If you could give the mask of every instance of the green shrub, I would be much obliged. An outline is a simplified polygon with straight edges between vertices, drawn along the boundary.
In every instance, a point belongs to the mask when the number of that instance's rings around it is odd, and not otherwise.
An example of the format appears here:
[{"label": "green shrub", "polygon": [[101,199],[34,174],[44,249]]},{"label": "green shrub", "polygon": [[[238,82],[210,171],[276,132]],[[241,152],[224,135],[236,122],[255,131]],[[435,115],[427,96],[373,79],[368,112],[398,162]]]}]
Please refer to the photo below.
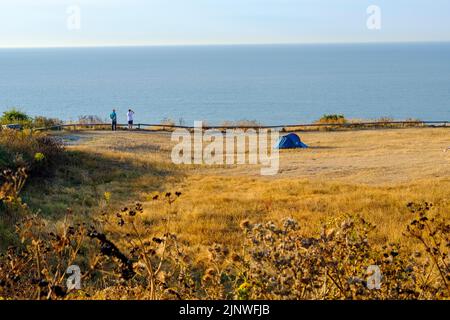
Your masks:
[{"label": "green shrub", "polygon": [[31,125],[32,119],[30,116],[23,112],[15,108],[2,112],[4,113],[0,119],[0,123],[3,124],[20,124],[24,126],[28,127]]},{"label": "green shrub", "polygon": [[316,121],[317,123],[330,124],[339,124],[346,123],[347,121],[343,114],[325,114],[317,121]]},{"label": "green shrub", "polygon": [[37,116],[33,118],[25,113],[15,108],[11,109],[3,112],[3,114],[0,118],[0,123],[4,125],[9,124],[19,124],[26,128],[35,127],[33,128],[51,127],[59,125],[63,123],[63,121],[59,119],[55,118],[49,118],[42,116]]},{"label": "green shrub", "polygon": [[32,119],[27,114],[14,108],[3,112],[3,117],[2,115],[1,120],[9,123],[16,122],[20,122],[29,121]]},{"label": "green shrub", "polygon": [[41,134],[34,133],[33,135],[18,131],[8,129],[0,131],[0,171],[8,169],[15,170],[20,167],[24,167],[31,171],[36,171],[35,174],[45,174],[48,168],[61,158],[63,155],[63,147],[62,142],[52,137]]}]

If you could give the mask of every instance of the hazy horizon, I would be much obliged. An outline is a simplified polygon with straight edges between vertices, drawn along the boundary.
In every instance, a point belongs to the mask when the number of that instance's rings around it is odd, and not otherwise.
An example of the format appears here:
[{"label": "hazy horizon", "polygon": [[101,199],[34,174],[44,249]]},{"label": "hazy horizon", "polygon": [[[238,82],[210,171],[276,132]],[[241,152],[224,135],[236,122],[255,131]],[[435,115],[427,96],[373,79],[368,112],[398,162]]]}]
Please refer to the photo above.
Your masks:
[{"label": "hazy horizon", "polygon": [[115,48],[152,47],[198,47],[221,46],[287,46],[330,45],[376,45],[393,44],[391,45],[400,44],[450,44],[450,40],[443,41],[391,41],[369,42],[315,42],[293,43],[221,43],[199,44],[182,44],[184,43],[176,44],[126,44],[122,45],[118,44],[92,45],[75,45],[71,46],[69,45],[65,46],[61,45],[47,46],[0,46],[0,49],[48,49],[93,48]]}]

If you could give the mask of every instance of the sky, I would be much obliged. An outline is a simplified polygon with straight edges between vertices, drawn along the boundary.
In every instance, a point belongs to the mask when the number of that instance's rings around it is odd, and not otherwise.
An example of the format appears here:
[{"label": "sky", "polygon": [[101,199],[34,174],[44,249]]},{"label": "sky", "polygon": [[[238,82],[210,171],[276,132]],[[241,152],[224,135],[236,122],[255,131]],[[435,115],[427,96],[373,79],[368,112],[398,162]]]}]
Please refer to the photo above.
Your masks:
[{"label": "sky", "polygon": [[[450,0],[445,0],[0,0],[0,47],[104,46],[144,45],[251,44],[288,43],[339,43],[374,42],[450,41]],[[367,8],[372,5],[378,6],[381,14],[380,29],[368,29],[367,24],[368,17]]]}]

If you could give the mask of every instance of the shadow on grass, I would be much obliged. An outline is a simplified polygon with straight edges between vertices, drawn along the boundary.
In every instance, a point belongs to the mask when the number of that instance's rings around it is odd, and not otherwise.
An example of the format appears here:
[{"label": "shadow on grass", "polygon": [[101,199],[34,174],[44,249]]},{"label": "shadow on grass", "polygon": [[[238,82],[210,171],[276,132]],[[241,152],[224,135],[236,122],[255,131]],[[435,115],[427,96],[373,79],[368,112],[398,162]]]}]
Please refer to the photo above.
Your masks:
[{"label": "shadow on grass", "polygon": [[183,177],[183,173],[173,165],[166,163],[151,163],[111,158],[100,155],[78,151],[68,151],[66,159],[57,168],[51,177],[43,179],[31,179],[27,185],[22,195],[23,199],[33,211],[40,210],[42,214],[49,218],[57,218],[63,216],[70,207],[75,214],[89,215],[102,209],[106,206],[105,193],[111,194],[108,203],[108,208],[116,208],[127,205],[127,203],[143,200],[146,193],[163,189],[164,184],[178,181]]}]

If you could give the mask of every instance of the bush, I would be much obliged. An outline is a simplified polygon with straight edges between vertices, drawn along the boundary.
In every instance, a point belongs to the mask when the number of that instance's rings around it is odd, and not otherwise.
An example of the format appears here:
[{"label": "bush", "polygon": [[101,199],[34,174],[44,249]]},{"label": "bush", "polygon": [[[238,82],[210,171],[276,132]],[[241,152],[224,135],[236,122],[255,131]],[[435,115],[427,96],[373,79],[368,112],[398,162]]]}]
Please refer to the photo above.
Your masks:
[{"label": "bush", "polygon": [[34,171],[34,174],[43,174],[48,173],[48,169],[62,157],[63,153],[63,145],[61,141],[49,136],[37,133],[31,134],[8,129],[0,131],[0,171],[8,169],[14,170],[23,167],[30,171]]},{"label": "bush", "polygon": [[48,128],[57,126],[63,123],[63,121],[59,119],[55,118],[49,118],[41,116],[38,116],[33,119],[33,126],[36,128]]},{"label": "bush", "polygon": [[342,124],[347,122],[346,118],[341,114],[324,114],[320,119],[316,121],[316,123],[323,124]]},{"label": "bush", "polygon": [[25,113],[15,108],[2,112],[4,113],[0,119],[1,124],[20,124],[24,126],[30,126],[32,121],[32,118]]},{"label": "bush", "polygon": [[63,122],[62,120],[55,118],[49,118],[42,116],[37,116],[33,118],[25,113],[15,108],[5,111],[0,119],[0,123],[4,125],[9,124],[19,124],[26,128],[34,127],[35,128],[44,128],[56,126],[62,124]]}]

